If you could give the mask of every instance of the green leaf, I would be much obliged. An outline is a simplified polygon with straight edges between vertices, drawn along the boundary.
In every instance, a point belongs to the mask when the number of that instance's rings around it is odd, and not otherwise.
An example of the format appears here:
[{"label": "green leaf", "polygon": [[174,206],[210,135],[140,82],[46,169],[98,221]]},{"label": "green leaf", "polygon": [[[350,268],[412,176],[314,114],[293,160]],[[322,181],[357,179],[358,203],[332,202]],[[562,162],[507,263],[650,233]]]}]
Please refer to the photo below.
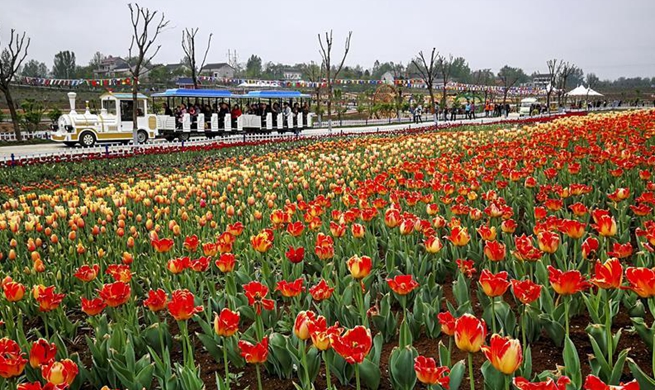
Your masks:
[{"label": "green leaf", "polygon": [[503,374],[492,366],[489,361],[485,361],[485,362],[482,366],[481,370],[483,374],[484,380],[484,388],[490,390],[503,389],[505,384],[505,375]]},{"label": "green leaf", "polygon": [[450,390],[458,390],[462,382],[466,369],[465,360],[460,360],[452,366],[449,376],[450,380]]},{"label": "green leaf", "polygon": [[413,389],[417,380],[414,368],[414,359],[418,356],[418,352],[411,346],[401,347],[394,348],[390,356],[389,363],[389,373],[394,389],[407,390]]},{"label": "green leaf", "polygon": [[610,377],[609,384],[617,384],[621,378],[626,360],[629,352],[631,348],[626,348],[620,352],[616,361]]},{"label": "green leaf", "polygon": [[640,369],[636,362],[630,358],[627,358],[628,365],[632,374],[639,384],[641,389],[655,389],[655,379],[651,378]]},{"label": "green leaf", "polygon": [[582,377],[579,358],[577,350],[574,344],[567,335],[565,336],[564,345],[564,350],[563,354],[565,367],[564,372],[570,379],[575,388],[580,388],[582,385]]},{"label": "green leaf", "polygon": [[381,375],[379,366],[374,364],[369,360],[365,359],[359,366],[360,373],[361,379],[361,383],[368,387],[369,389],[374,390],[378,388],[380,383]]},{"label": "green leaf", "polygon": [[449,350],[442,341],[440,341],[438,346],[439,352],[439,363],[441,366],[445,366],[450,367],[451,359],[450,352]]}]

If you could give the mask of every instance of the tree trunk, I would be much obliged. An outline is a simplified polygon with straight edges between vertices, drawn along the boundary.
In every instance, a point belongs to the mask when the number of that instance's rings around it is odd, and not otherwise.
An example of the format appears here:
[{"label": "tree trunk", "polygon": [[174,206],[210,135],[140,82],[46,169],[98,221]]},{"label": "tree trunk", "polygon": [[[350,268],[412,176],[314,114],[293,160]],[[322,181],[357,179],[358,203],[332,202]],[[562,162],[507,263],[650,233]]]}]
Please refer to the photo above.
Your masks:
[{"label": "tree trunk", "polygon": [[14,129],[14,133],[17,141],[21,141],[22,137],[19,120],[15,105],[9,89],[1,91],[4,93],[7,104],[8,105]]},{"label": "tree trunk", "polygon": [[197,76],[195,69],[195,63],[192,69],[191,68],[192,77],[194,88],[194,89],[198,89],[198,85]]},{"label": "tree trunk", "polygon": [[549,115],[550,113],[550,99],[552,91],[549,91],[547,94],[547,111]]},{"label": "tree trunk", "polygon": [[505,105],[506,103],[507,96],[508,92],[508,88],[504,88],[503,101],[503,103],[501,104]]},{"label": "tree trunk", "polygon": [[331,83],[328,83],[328,98],[327,105],[328,125],[329,131],[333,130],[332,129],[332,120],[331,116],[332,100],[332,87]]},{"label": "tree trunk", "polygon": [[133,77],[132,82],[132,97],[133,105],[132,110],[133,110],[132,114],[133,128],[133,141],[135,146],[138,145],[138,134],[137,111],[138,101],[137,97],[138,91],[138,79],[135,77]]}]

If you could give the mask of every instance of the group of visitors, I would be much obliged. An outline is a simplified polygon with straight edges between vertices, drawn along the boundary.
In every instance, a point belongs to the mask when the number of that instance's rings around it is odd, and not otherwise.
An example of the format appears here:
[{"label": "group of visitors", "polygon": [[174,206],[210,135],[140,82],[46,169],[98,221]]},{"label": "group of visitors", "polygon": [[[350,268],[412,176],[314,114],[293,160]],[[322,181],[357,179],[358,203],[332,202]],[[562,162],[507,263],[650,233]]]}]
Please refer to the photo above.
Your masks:
[{"label": "group of visitors", "polygon": [[[243,113],[238,103],[231,107],[229,103],[225,102],[215,103],[214,105],[197,103],[181,103],[172,110],[167,103],[163,104],[164,115],[173,116],[176,118],[176,128],[181,129],[185,114],[189,114],[191,125],[191,129],[198,129],[198,117],[200,113],[204,114],[204,119],[205,125],[200,129],[210,128],[212,115],[216,113],[218,117],[218,128],[225,128],[225,118],[227,114],[230,114],[232,128],[237,128],[237,118],[244,114]],[[285,127],[289,127],[289,120],[292,120],[293,125],[297,124],[297,114],[301,113],[306,117],[309,113],[309,104],[305,102],[302,107],[296,102],[292,108],[288,102],[284,102],[282,107],[276,102],[271,106],[264,102],[253,103],[246,107],[246,114],[260,116],[262,119],[262,127],[266,128],[267,114],[269,113],[273,114],[273,127],[277,127],[277,114],[283,114]]]}]

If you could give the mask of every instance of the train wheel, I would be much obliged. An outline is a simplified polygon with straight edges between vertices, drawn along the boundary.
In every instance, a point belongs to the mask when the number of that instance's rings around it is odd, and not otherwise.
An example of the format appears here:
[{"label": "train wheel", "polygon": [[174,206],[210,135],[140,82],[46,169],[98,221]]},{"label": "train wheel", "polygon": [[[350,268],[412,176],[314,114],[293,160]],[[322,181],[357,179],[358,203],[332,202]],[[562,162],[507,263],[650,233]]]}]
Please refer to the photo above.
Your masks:
[{"label": "train wheel", "polygon": [[176,136],[173,134],[166,134],[165,137],[164,137],[166,141],[171,142],[175,140]]},{"label": "train wheel", "polygon": [[90,147],[94,145],[96,141],[96,136],[92,133],[87,131],[87,132],[82,133],[79,139],[80,139],[80,144],[85,147]]},{"label": "train wheel", "polygon": [[148,135],[145,131],[141,130],[140,129],[137,133],[137,140],[139,144],[141,144],[145,143],[148,139]]},{"label": "train wheel", "polygon": [[188,141],[190,137],[190,134],[188,133],[180,133],[178,137],[180,141]]}]

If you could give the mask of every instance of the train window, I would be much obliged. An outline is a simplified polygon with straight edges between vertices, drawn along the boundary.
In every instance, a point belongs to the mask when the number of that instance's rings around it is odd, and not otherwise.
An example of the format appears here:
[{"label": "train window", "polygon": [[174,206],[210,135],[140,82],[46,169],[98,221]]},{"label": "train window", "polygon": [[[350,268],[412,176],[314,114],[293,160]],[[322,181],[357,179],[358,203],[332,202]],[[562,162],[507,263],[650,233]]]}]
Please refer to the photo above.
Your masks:
[{"label": "train window", "polygon": [[[133,100],[120,100],[121,108],[121,121],[132,121],[133,115]],[[140,99],[137,103],[137,116],[142,117],[144,116],[144,101]]]},{"label": "train window", "polygon": [[106,100],[102,101],[102,108],[106,110],[109,115],[116,115],[116,101],[114,100]]}]

